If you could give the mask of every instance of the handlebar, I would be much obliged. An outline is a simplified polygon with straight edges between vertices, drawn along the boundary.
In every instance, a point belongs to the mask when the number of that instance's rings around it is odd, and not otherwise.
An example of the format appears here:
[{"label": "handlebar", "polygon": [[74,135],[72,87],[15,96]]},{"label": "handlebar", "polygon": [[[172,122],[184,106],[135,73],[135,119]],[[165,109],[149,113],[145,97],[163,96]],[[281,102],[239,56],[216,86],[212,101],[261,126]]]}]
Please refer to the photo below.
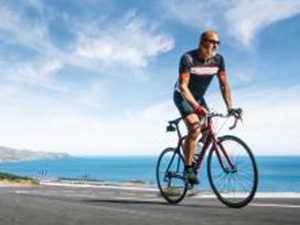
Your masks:
[{"label": "handlebar", "polygon": [[219,117],[223,118],[227,118],[228,116],[229,115],[225,115],[220,113],[208,112],[206,116],[208,118]]},{"label": "handlebar", "polygon": [[[233,125],[228,128],[231,130],[232,130],[236,128],[239,119],[240,120],[242,121],[242,111],[243,110],[239,109],[234,113],[225,115],[226,114],[212,112],[208,112],[206,116],[207,119],[209,120],[215,117],[226,118],[232,117],[233,116],[235,120],[234,121]],[[168,121],[169,125],[167,127],[167,131],[174,131],[176,130],[174,126],[173,125],[177,126],[182,119],[183,118],[177,118],[177,119],[170,121]]]},{"label": "handlebar", "polygon": [[212,112],[212,113],[209,112],[206,117],[210,119],[214,117],[228,118],[233,116],[235,120],[234,119],[234,124],[228,128],[231,130],[235,129],[237,125],[238,120],[241,120],[242,122],[242,111],[243,110],[239,109],[235,112],[236,113],[230,114],[225,115],[220,113],[216,113]]}]

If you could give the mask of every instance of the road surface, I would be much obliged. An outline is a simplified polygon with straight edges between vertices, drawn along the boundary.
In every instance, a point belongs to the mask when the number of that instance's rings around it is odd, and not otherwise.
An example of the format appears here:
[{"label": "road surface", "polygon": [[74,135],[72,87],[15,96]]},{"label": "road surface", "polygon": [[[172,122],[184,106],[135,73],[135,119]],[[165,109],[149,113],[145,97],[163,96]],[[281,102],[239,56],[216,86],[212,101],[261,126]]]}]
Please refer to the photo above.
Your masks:
[{"label": "road surface", "polygon": [[168,204],[154,191],[137,191],[120,189],[88,187],[58,186],[41,185],[30,187],[0,187],[0,225],[28,225],[37,225],[92,224],[111,225],[115,224],[122,225],[161,224],[165,225],[186,224],[211,224],[215,225],[220,224],[241,224],[245,225],[250,224],[258,224],[262,225],[266,224],[275,225],[300,224],[300,196],[284,195],[277,195],[277,197],[260,198],[259,196],[247,207],[240,209],[232,209],[225,206],[216,199],[205,194],[187,198],[178,205],[172,205]]}]

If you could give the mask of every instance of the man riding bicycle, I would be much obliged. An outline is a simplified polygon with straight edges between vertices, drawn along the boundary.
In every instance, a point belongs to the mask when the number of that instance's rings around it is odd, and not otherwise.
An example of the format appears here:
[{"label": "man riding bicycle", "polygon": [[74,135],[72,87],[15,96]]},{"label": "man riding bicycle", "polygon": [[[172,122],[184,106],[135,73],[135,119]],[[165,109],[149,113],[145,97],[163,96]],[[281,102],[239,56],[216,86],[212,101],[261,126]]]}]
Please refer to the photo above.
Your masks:
[{"label": "man riding bicycle", "polygon": [[232,108],[232,103],[230,87],[226,77],[224,59],[222,55],[218,54],[218,47],[220,43],[218,35],[215,31],[209,30],[201,34],[197,49],[185,53],[181,58],[179,68],[179,78],[175,86],[174,95],[174,102],[186,124],[188,132],[184,145],[184,149],[186,157],[185,162],[185,176],[188,182],[192,184],[199,184],[198,177],[194,174],[192,166],[193,159],[197,144],[197,140],[200,134],[201,130],[199,123],[206,115],[208,111],[208,108],[204,98],[205,93],[214,76],[218,77],[221,92],[229,114],[235,113],[235,109]]}]

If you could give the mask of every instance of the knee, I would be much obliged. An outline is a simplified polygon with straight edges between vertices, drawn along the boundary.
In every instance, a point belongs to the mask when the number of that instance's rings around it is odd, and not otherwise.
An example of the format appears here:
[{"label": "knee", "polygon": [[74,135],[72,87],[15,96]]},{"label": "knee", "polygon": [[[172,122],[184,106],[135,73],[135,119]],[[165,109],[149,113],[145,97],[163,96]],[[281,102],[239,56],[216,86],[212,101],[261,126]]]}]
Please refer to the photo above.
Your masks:
[{"label": "knee", "polygon": [[197,139],[200,134],[201,130],[199,126],[195,126],[193,128],[192,126],[189,130],[188,135],[191,139]]}]

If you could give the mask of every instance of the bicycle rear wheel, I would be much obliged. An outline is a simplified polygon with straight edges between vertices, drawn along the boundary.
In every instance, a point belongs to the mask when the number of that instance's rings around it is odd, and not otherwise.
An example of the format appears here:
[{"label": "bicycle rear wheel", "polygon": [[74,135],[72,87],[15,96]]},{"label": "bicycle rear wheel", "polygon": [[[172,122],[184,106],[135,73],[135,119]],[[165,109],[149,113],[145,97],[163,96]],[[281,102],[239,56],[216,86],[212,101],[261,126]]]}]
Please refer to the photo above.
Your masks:
[{"label": "bicycle rear wheel", "polygon": [[167,148],[159,156],[156,168],[156,174],[157,182],[160,192],[165,199],[170,203],[174,204],[180,202],[184,197],[187,191],[188,186],[186,181],[183,175],[184,169],[184,160],[182,156],[177,152],[175,148]]},{"label": "bicycle rear wheel", "polygon": [[[249,147],[240,139],[234,136],[228,135],[219,138],[218,147],[221,157],[225,165],[226,170],[223,169],[217,156],[216,150],[212,147],[208,156],[208,175],[210,184],[214,192],[220,201],[229,207],[240,208],[246,206],[253,198],[256,192],[258,183],[258,171],[255,159]],[[224,153],[220,150],[222,147],[230,158],[235,168],[231,168],[230,164],[226,158]]]}]

